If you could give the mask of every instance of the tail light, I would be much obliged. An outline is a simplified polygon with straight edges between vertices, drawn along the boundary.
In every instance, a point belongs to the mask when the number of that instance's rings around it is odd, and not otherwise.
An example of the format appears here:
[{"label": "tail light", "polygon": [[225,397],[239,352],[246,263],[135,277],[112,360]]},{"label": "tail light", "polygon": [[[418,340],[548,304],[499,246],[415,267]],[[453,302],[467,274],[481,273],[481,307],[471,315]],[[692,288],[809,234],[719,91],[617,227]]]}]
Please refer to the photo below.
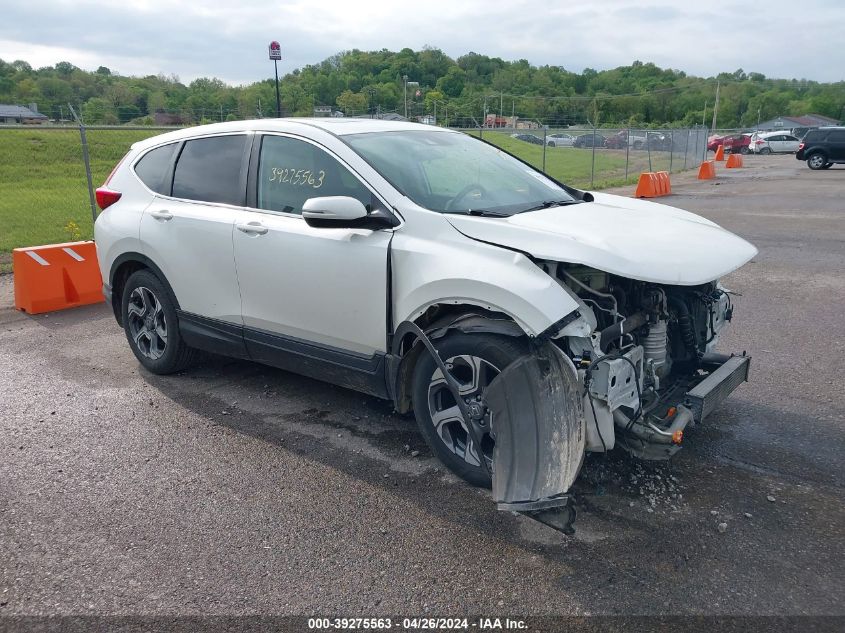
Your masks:
[{"label": "tail light", "polygon": [[122,193],[112,190],[105,186],[104,186],[97,189],[95,193],[97,204],[101,210],[104,210],[118,201],[121,197]]},{"label": "tail light", "polygon": [[98,188],[95,193],[96,200],[97,204],[101,210],[104,210],[115,203],[121,198],[122,194],[109,188],[108,185],[114,175],[125,159],[125,155],[114,167],[106,179],[102,187]]},{"label": "tail light", "polygon": [[761,140],[757,140],[756,143],[757,145],[761,145],[765,143],[765,141]]},{"label": "tail light", "polygon": [[803,142],[801,142],[798,147],[799,150],[803,149],[805,147],[805,143]]}]

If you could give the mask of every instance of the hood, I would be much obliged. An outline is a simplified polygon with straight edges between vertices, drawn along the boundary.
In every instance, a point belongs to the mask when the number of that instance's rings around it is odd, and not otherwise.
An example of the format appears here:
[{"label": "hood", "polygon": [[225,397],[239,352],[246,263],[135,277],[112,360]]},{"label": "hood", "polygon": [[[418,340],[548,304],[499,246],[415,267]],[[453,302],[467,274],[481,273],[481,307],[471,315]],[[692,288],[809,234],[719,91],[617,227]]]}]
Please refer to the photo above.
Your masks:
[{"label": "hood", "polygon": [[697,285],[715,280],[747,263],[758,251],[752,244],[702,217],[670,206],[608,194],[594,193],[594,201],[518,214],[507,218],[497,218],[457,215],[443,215],[459,232],[471,238],[527,253],[533,258],[584,265],[626,278],[671,285]]}]

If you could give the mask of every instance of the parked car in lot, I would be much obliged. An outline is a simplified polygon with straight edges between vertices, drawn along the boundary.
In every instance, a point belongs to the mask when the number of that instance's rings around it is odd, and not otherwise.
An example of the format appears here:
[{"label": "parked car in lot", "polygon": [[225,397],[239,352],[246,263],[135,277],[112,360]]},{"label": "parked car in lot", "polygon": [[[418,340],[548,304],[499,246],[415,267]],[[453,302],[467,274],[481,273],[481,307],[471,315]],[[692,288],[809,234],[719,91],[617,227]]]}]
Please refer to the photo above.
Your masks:
[{"label": "parked car in lot", "polygon": [[717,281],[755,256],[754,246],[706,219],[670,206],[576,189],[557,182],[496,147],[465,134],[421,124],[380,120],[328,119],[268,119],[215,124],[171,132],[135,143],[96,194],[102,211],[95,223],[97,253],[106,297],[136,359],[150,373],[169,374],[188,367],[199,350],[261,362],[390,400],[400,413],[413,411],[423,437],[447,467],[472,484],[490,486],[501,509],[529,512],[562,512],[586,451],[607,451],[618,445],[644,459],[666,459],[682,447],[684,427],[699,422],[748,376],[749,358],[716,354],[715,347],[734,310],[730,295]]},{"label": "parked car in lot", "polygon": [[796,136],[784,131],[772,131],[772,132],[753,133],[750,138],[749,149],[750,153],[760,154],[783,153],[794,153],[798,151],[800,141]]},{"label": "parked car in lot", "polygon": [[627,140],[627,136],[624,131],[610,136],[606,138],[605,143],[605,147],[609,149],[622,149],[626,148],[628,144]]},{"label": "parked car in lot", "polygon": [[719,139],[708,142],[708,150],[712,151],[716,151],[718,145],[722,145],[726,153],[735,153],[748,154],[751,141],[751,133],[738,134],[721,137]]},{"label": "parked car in lot", "polygon": [[533,144],[543,145],[543,140],[535,135],[529,134],[520,133],[511,134],[511,137],[519,140]]},{"label": "parked car in lot", "polygon": [[574,147],[605,147],[606,138],[602,135],[598,133],[586,133],[588,134],[583,134],[576,137],[573,143]]},{"label": "parked car in lot", "polygon": [[824,127],[808,131],[800,143],[795,157],[799,160],[806,160],[809,168],[814,170],[829,169],[832,165],[845,163],[845,127]]},{"label": "parked car in lot", "polygon": [[569,147],[573,146],[575,140],[574,136],[564,133],[557,133],[548,136],[547,141],[547,145],[551,147]]}]

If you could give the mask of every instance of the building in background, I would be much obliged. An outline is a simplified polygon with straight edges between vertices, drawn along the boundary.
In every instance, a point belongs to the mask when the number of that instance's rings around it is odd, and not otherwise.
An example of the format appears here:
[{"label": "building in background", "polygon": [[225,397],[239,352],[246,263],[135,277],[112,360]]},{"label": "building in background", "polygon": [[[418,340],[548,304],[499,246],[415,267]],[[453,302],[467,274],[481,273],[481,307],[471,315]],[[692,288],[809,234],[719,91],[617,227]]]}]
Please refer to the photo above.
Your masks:
[{"label": "building in background", "polygon": [[807,114],[800,116],[781,116],[761,122],[753,128],[760,131],[788,130],[813,128],[825,126],[837,125],[841,122],[826,116],[815,114]]},{"label": "building in background", "polygon": [[41,124],[48,121],[48,117],[38,112],[36,103],[31,103],[28,107],[13,105],[0,104],[0,124]]}]

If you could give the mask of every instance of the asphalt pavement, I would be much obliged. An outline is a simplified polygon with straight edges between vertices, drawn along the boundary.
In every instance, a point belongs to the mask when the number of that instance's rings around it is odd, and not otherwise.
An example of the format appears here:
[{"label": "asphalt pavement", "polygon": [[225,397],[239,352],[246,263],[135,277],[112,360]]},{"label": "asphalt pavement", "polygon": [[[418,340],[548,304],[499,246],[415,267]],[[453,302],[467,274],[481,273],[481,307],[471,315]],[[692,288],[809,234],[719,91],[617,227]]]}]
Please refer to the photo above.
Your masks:
[{"label": "asphalt pavement", "polygon": [[697,181],[688,174],[673,177],[674,195],[657,201],[700,213],[751,241],[761,250],[751,263],[723,280],[735,296],[735,318],[720,348],[752,354],[752,377],[704,423],[685,435],[685,447],[670,463],[641,463],[622,453],[589,457],[576,488],[579,514],[574,537],[567,537],[528,519],[496,510],[487,491],[471,488],[447,473],[429,453],[411,417],[396,416],[387,402],[257,364],[211,357],[183,374],[161,378],[142,371],[105,304],[33,317],[12,309],[12,276],[0,276],[0,614],[159,614],[461,615],[648,614],[845,615],[845,511],[843,507],[845,410],[845,166],[813,173],[791,156],[746,157],[745,169],[721,170],[716,181]]}]

